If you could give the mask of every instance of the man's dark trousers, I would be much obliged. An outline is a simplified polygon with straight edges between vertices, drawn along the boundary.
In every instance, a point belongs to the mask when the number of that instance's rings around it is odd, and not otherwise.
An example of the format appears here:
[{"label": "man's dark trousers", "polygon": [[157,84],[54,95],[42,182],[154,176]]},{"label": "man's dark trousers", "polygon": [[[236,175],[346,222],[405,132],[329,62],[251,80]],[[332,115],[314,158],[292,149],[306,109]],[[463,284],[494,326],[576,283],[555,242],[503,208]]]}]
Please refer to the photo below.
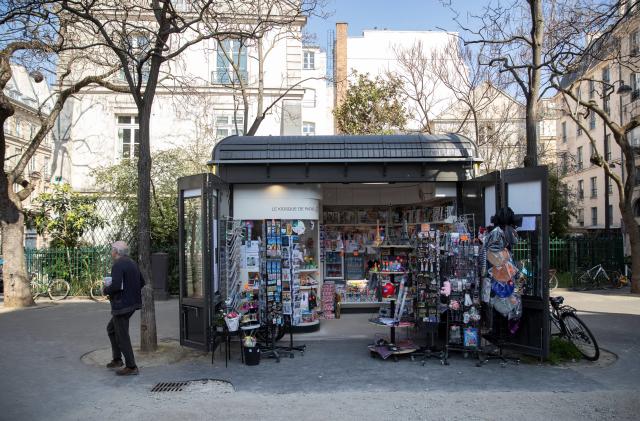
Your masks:
[{"label": "man's dark trousers", "polygon": [[107,326],[107,330],[112,349],[112,360],[121,360],[123,355],[125,359],[125,365],[130,368],[136,367],[133,351],[129,334],[129,318],[133,315],[134,311],[120,315],[113,315]]}]

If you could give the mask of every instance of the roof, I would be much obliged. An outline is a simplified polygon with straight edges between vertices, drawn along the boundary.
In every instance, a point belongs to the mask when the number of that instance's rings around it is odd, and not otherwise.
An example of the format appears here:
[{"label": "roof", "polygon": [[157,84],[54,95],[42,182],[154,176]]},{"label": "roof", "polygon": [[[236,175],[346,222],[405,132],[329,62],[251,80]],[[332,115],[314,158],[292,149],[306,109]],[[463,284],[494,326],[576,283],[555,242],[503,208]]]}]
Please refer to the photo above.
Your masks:
[{"label": "roof", "polygon": [[403,162],[439,163],[467,163],[480,161],[474,142],[469,138],[456,134],[432,135],[411,134],[407,135],[367,135],[349,136],[345,135],[325,136],[233,136],[223,139],[215,146],[210,163],[216,165],[239,164],[262,164],[302,162],[308,163]]},{"label": "roof", "polygon": [[48,114],[51,110],[53,103],[53,99],[48,85],[46,79],[37,84],[30,75],[25,67],[20,65],[11,64],[12,76],[7,85],[6,94],[15,102],[23,106],[36,110],[41,107],[44,114]]}]

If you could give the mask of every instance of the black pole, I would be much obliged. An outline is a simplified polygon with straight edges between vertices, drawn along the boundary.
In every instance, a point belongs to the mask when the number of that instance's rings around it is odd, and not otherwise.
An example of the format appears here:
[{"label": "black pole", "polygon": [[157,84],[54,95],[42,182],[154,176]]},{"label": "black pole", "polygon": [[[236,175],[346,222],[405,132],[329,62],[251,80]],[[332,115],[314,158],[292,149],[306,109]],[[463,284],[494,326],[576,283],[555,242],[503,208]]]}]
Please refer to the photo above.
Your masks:
[{"label": "black pole", "polygon": [[[609,197],[609,186],[610,180],[608,175],[606,171],[604,171],[605,191],[605,207],[604,211],[605,219],[605,233],[609,235],[610,227],[610,219],[611,217],[609,207],[610,202]],[[604,132],[604,157],[608,162],[609,150],[609,146],[607,140],[607,128],[606,124],[603,124]]]}]

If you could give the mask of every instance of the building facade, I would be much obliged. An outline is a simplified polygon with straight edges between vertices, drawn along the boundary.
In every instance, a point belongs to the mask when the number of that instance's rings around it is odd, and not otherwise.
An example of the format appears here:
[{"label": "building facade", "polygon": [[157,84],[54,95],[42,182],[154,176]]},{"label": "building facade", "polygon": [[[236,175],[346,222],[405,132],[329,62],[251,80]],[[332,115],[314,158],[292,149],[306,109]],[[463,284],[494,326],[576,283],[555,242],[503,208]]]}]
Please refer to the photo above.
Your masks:
[{"label": "building facade", "polygon": [[[41,126],[41,118],[46,118],[51,110],[52,97],[46,79],[37,84],[24,67],[17,65],[12,65],[12,77],[8,83],[5,92],[15,109],[15,113],[5,121],[4,131],[6,146],[5,156],[6,156],[5,168],[9,170],[14,168],[20,158]],[[51,134],[45,137],[26,167],[24,177],[33,180],[37,180],[37,187],[31,195],[23,203],[24,209],[27,210],[33,207],[37,196],[48,188],[51,177],[50,168],[54,151]],[[37,237],[34,229],[27,229],[25,241],[27,247],[36,247],[42,245],[42,239]]]},{"label": "building facade", "polygon": [[[449,88],[437,82],[437,78],[428,62],[445,53],[457,56],[457,33],[441,31],[401,31],[382,29],[365,30],[360,37],[348,37],[348,23],[337,23],[336,28],[336,37],[334,45],[334,65],[335,105],[339,106],[346,95],[349,83],[353,78],[353,73],[367,74],[372,78],[379,76],[384,78],[390,75],[396,76],[403,82],[404,90],[408,93],[405,108],[409,116],[405,129],[410,132],[428,132],[429,122],[451,105],[454,96]],[[447,65],[454,66],[454,60],[447,60]],[[413,85],[414,76],[421,80]]]},{"label": "building facade", "polygon": [[[261,57],[256,41],[245,40],[240,44],[237,39],[206,40],[189,48],[175,60],[166,62],[161,69],[162,76],[171,76],[159,84],[153,105],[150,126],[152,152],[178,147],[190,148],[202,154],[203,164],[218,140],[233,135],[247,133],[258,116],[260,108],[264,111],[264,116],[255,135],[268,135],[332,134],[332,119],[328,101],[329,95],[324,78],[326,71],[326,55],[319,48],[303,46],[301,32],[306,20],[300,19],[284,28],[273,28],[261,38]],[[76,191],[93,192],[96,188],[92,175],[94,169],[106,167],[136,156],[138,141],[138,124],[137,109],[130,95],[97,87],[85,91],[68,101],[54,130],[56,148],[61,152],[56,155],[51,170],[58,181],[69,181]],[[115,75],[114,82],[123,83],[123,75]]]},{"label": "building facade", "polygon": [[[565,100],[561,94],[557,94],[555,99],[558,109],[562,110],[557,121],[557,152],[559,167],[564,180],[577,195],[579,203],[576,217],[572,219],[571,226],[575,231],[623,228],[619,206],[619,194],[615,183],[606,176],[602,168],[593,164],[590,158],[597,153],[606,160],[614,173],[624,180],[631,176],[635,178],[634,207],[637,222],[640,223],[640,179],[638,175],[640,166],[639,153],[635,154],[636,175],[625,174],[624,164],[625,160],[621,149],[600,117],[593,113],[587,115],[576,113],[575,102],[569,98]],[[637,59],[640,42],[640,19],[636,14],[631,16],[618,28],[620,43],[620,57],[630,57],[629,61],[623,64],[613,60],[598,61],[590,64],[570,86],[575,96],[587,101],[594,101],[615,121],[623,125],[640,115],[640,67]],[[640,151],[640,127],[627,133],[630,142],[636,151]],[[581,128],[576,119],[582,123]]]}]

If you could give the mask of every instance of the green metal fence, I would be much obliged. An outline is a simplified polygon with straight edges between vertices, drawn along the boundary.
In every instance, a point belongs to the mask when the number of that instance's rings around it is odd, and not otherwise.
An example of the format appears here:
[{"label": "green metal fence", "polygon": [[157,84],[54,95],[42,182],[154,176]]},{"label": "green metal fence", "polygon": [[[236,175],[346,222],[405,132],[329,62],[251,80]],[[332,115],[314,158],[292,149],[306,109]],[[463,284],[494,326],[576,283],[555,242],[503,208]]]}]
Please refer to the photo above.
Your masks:
[{"label": "green metal fence", "polygon": [[71,295],[88,295],[90,283],[110,273],[111,263],[110,247],[92,247],[88,248],[59,248],[37,249],[26,249],[25,254],[27,270],[31,276],[50,279],[62,278],[71,283]]},{"label": "green metal fence", "polygon": [[[624,254],[623,237],[619,235],[612,236],[577,237],[565,238],[552,238],[549,242],[549,261],[550,267],[560,272],[574,273],[601,264],[607,271],[616,270],[622,272],[624,268]],[[526,240],[518,243],[513,249],[514,258],[518,260],[527,259],[530,254],[530,244]]]}]

